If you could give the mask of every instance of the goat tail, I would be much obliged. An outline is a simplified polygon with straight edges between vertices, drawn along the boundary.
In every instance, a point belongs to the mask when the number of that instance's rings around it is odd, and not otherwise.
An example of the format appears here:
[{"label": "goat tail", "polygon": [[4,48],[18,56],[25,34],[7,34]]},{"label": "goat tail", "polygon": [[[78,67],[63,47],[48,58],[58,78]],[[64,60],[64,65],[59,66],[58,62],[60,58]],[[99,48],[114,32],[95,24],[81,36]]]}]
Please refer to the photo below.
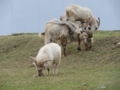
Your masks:
[{"label": "goat tail", "polygon": [[47,33],[45,33],[45,40],[44,38],[45,42],[45,45],[51,42],[50,35]]}]

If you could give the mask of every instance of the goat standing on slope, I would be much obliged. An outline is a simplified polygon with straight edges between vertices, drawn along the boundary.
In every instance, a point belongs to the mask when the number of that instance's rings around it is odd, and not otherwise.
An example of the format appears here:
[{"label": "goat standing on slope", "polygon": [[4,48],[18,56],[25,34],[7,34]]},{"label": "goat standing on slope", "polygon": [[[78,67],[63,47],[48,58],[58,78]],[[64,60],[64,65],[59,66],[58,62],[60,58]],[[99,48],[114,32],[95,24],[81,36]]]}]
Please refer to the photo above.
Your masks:
[{"label": "goat standing on slope", "polygon": [[62,48],[62,53],[65,57],[66,55],[66,47],[69,42],[76,40],[78,35],[79,33],[81,33],[76,31],[76,27],[75,24],[74,24],[70,22],[64,21],[66,22],[62,21],[56,20],[58,21],[54,20],[53,20],[49,22],[45,25],[45,44],[47,44],[53,42],[57,43],[58,39],[60,41]]},{"label": "goat standing on slope", "polygon": [[54,74],[57,74],[58,70],[58,66],[60,62],[61,56],[61,48],[58,44],[54,43],[49,43],[51,44],[48,44],[42,47],[41,48],[38,53],[35,59],[35,57],[30,57],[32,60],[34,64],[35,65],[38,72],[38,73],[39,74],[34,76],[39,76],[44,75],[43,72],[43,71],[46,67],[48,71],[48,76],[49,74],[51,64],[55,65],[54,66]]},{"label": "goat standing on slope", "polygon": [[100,21],[99,17],[97,21],[96,19],[92,12],[89,8],[80,6],[76,4],[72,4],[66,7],[66,12],[59,18],[64,21],[65,20],[76,21],[80,21],[87,24],[85,26],[86,29],[94,31],[98,29],[100,25]]}]

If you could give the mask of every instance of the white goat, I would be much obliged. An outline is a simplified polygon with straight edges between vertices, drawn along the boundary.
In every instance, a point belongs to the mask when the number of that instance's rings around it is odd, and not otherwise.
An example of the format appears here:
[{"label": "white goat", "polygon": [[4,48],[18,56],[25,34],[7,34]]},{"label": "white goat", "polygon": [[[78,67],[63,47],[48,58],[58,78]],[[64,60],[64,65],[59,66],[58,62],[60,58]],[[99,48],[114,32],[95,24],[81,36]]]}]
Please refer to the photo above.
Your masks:
[{"label": "white goat", "polygon": [[61,48],[58,44],[54,43],[49,43],[51,44],[48,44],[42,47],[41,48],[38,53],[35,59],[35,57],[30,57],[35,65],[38,72],[38,75],[33,75],[35,76],[39,76],[44,75],[43,72],[43,71],[46,67],[48,71],[48,76],[49,74],[51,64],[55,65],[54,66],[54,74],[57,74],[58,70],[58,66],[60,62],[61,56]]},{"label": "white goat", "polygon": [[[93,31],[98,29],[100,25],[100,21],[99,17],[97,21],[96,19],[92,13],[92,12],[89,8],[80,6],[76,4],[72,4],[66,7],[66,13],[65,13],[59,18],[62,20],[67,20],[76,21],[80,21],[84,23],[88,23],[86,24],[86,28],[91,29],[89,30],[93,30]],[[65,17],[66,15],[66,19]]]}]

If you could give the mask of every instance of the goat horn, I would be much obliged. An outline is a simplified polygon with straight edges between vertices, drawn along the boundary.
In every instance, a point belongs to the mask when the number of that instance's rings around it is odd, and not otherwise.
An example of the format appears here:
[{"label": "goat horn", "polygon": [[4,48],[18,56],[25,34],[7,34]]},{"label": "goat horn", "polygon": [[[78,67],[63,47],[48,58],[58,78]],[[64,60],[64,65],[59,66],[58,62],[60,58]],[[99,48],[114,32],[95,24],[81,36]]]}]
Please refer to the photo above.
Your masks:
[{"label": "goat horn", "polygon": [[40,64],[42,65],[48,61],[52,61],[53,60],[46,59],[46,60],[41,62]]},{"label": "goat horn", "polygon": [[36,58],[31,56],[30,55],[30,59],[36,64],[37,64]]},{"label": "goat horn", "polygon": [[100,18],[98,16],[98,24],[100,27]]}]

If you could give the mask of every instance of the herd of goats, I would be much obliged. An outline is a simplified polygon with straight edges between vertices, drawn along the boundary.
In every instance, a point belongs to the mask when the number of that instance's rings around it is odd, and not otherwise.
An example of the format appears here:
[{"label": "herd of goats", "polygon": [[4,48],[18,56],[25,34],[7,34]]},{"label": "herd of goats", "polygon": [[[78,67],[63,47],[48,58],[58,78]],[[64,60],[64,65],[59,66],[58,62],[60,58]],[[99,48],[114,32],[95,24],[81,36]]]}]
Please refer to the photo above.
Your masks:
[{"label": "herd of goats", "polygon": [[[30,57],[37,69],[38,73],[38,74],[34,76],[40,76],[45,75],[44,70],[46,67],[48,71],[48,75],[49,75],[50,67],[52,63],[54,66],[54,74],[57,74],[58,70],[58,66],[60,62],[61,56],[62,53],[65,57],[66,55],[66,47],[67,43],[74,41],[77,41],[78,43],[78,50],[81,50],[81,44],[83,45],[84,49],[84,50],[88,50],[92,47],[93,37],[93,31],[97,30],[99,28],[100,24],[100,19],[96,20],[95,16],[94,16],[89,8],[80,6],[76,4],[71,4],[66,7],[66,11],[65,12],[60,18],[60,20],[56,19],[54,19],[45,24],[45,32],[42,33],[42,35],[44,35],[45,44],[39,51],[36,57]],[[57,44],[57,41],[60,41],[61,47]],[[62,50],[61,48],[62,46]]]}]

